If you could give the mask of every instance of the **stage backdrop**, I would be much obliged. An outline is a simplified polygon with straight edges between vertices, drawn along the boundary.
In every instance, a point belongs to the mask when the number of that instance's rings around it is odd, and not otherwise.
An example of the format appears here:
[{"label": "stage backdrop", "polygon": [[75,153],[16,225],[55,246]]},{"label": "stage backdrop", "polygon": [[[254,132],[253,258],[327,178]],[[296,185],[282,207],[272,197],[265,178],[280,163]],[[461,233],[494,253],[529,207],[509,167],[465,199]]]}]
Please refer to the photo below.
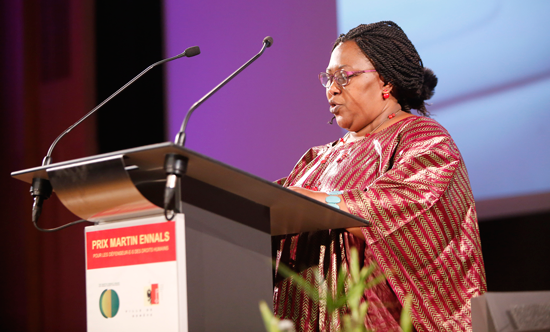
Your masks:
[{"label": "stage backdrop", "polygon": [[192,58],[184,58],[168,64],[166,89],[168,111],[169,139],[173,140],[188,108],[259,51],[265,36],[272,36],[275,42],[260,58],[195,111],[189,123],[186,147],[264,178],[274,180],[286,176],[300,157],[310,146],[323,144],[340,136],[340,129],[335,125],[331,126],[326,123],[331,117],[323,88],[317,78],[318,73],[326,68],[336,33],[336,5],[333,0],[281,1],[232,1],[210,0],[198,2],[167,0],[165,6],[166,56],[176,55],[191,45],[200,45],[201,54]]},{"label": "stage backdrop", "polygon": [[550,23],[544,18],[550,9],[550,3],[541,1],[462,1],[442,2],[427,0],[411,2],[400,0],[389,3],[356,0],[281,2],[257,2],[239,1],[230,3],[214,0],[196,3],[167,0],[165,6],[166,56],[174,55],[191,45],[199,45],[203,52],[200,56],[170,64],[167,73],[167,98],[170,140],[174,137],[187,109],[198,99],[259,50],[263,36],[272,35],[275,44],[254,64],[196,111],[189,124],[187,147],[269,180],[285,176],[304,151],[309,147],[326,143],[342,135],[338,130],[325,124],[330,117],[324,92],[315,76],[327,66],[332,42],[337,36],[362,23],[392,20],[401,26],[416,46],[426,66],[433,69],[440,80],[430,109],[434,118],[447,128],[459,146],[467,165],[480,216],[486,218],[550,210],[550,155],[546,146],[550,138],[549,122],[550,82],[550,41],[546,36]]}]

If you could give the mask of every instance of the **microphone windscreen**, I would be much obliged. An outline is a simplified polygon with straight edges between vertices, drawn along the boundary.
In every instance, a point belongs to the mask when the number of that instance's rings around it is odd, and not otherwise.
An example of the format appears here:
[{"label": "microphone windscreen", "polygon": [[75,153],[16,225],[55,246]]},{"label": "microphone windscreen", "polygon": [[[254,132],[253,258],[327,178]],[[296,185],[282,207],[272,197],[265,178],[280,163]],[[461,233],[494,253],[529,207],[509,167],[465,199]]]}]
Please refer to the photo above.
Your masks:
[{"label": "microphone windscreen", "polygon": [[190,47],[185,50],[185,55],[188,57],[192,57],[197,55],[200,54],[200,48],[197,46],[192,46],[194,47]]},{"label": "microphone windscreen", "polygon": [[263,43],[266,44],[266,47],[270,47],[273,43],[273,38],[269,36],[268,36],[264,38]]}]

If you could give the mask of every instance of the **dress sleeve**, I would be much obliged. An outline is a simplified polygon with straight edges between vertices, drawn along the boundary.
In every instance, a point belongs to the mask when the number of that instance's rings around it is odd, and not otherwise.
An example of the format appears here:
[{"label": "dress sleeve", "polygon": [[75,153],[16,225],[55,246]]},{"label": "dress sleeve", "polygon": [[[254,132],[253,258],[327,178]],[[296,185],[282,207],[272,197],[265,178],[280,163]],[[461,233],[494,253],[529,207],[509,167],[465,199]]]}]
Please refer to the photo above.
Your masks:
[{"label": "dress sleeve", "polygon": [[276,181],[276,183],[286,187],[290,186],[294,183],[299,179],[300,179],[302,175],[310,169],[312,165],[311,163],[319,154],[322,150],[327,148],[324,146],[317,146],[319,147],[314,147],[308,150],[301,158],[297,163],[290,174],[285,178],[280,179]]},{"label": "dress sleeve", "polygon": [[[451,182],[461,162],[461,156],[455,144],[449,135],[443,128],[436,130],[432,127],[428,130],[411,130],[403,134],[390,161],[389,169],[365,189],[354,189],[343,192],[343,198],[350,212],[371,222],[373,226],[365,230],[367,234],[374,231],[385,237],[407,224],[432,207],[441,197]],[[378,236],[370,236],[371,241]]]}]

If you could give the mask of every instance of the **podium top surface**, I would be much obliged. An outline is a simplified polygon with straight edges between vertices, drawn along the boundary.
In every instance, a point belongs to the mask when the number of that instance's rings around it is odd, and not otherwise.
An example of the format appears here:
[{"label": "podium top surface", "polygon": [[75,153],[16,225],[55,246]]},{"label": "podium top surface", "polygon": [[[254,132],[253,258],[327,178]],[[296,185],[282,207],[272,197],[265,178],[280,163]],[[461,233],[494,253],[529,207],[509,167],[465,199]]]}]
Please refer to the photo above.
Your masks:
[{"label": "podium top surface", "polygon": [[271,235],[278,235],[321,230],[365,226],[369,226],[369,222],[351,214],[332,208],[325,204],[282,187],[276,184],[170,142],[156,144],[61,162],[14,172],[10,174],[15,178],[31,184],[35,177],[49,179],[51,170],[67,168],[77,165],[83,165],[120,156],[124,163],[125,169],[133,180],[158,182],[166,178],[164,171],[164,163],[165,155],[169,153],[175,153],[188,158],[188,166],[185,176],[258,204],[269,208],[271,224]]}]

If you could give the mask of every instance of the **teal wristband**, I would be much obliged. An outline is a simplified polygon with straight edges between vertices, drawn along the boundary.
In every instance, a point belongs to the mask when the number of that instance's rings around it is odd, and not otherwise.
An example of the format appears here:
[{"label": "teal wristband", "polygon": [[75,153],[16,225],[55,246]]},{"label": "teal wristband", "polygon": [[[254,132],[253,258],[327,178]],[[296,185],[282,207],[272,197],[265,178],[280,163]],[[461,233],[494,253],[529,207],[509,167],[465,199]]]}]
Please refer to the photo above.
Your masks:
[{"label": "teal wristband", "polygon": [[337,209],[341,209],[340,208],[338,204],[339,203],[342,201],[340,197],[336,196],[339,195],[340,195],[344,192],[342,191],[334,191],[327,193],[329,195],[325,197],[325,202],[332,207]]},{"label": "teal wristband", "polygon": [[328,205],[336,209],[340,209],[340,207],[336,204],[331,203],[327,203]]},{"label": "teal wristband", "polygon": [[341,198],[337,196],[327,196],[325,199],[326,203],[331,203],[336,204],[341,202]]}]

